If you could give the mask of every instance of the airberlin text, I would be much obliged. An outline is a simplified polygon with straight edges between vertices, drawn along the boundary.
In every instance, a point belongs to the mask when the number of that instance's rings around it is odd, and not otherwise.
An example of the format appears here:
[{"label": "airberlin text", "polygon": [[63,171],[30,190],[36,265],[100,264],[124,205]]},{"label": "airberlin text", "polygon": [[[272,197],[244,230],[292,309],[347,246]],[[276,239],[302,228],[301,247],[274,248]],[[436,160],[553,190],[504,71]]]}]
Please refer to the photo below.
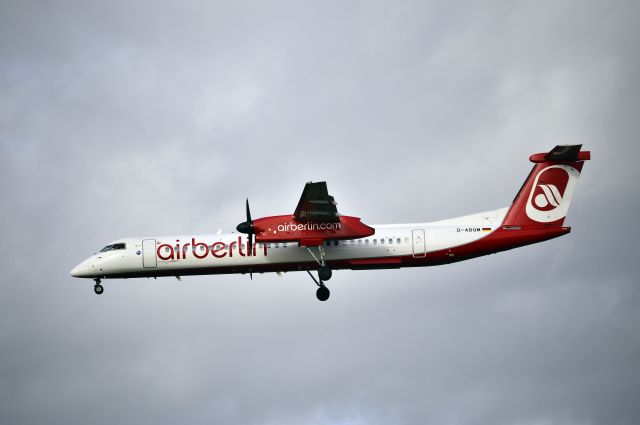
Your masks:
[{"label": "airberlin text", "polygon": [[277,230],[281,232],[285,231],[288,232],[294,231],[315,230],[341,230],[341,222],[327,222],[315,223],[309,222],[307,223],[286,223],[278,225]]},{"label": "airberlin text", "polygon": [[[181,245],[180,239],[176,240],[175,244],[162,243],[158,245],[156,250],[157,256],[160,260],[167,261],[185,259],[190,255],[194,258],[199,259],[205,259],[210,255],[216,258],[233,257],[234,251],[239,255],[243,257],[248,256],[257,256],[258,243],[254,243],[251,252],[248,251],[248,246],[243,242],[242,237],[238,237],[237,241],[233,241],[229,243],[218,241],[209,245],[203,242],[198,242],[193,238],[188,242]],[[263,243],[261,245],[264,256],[267,256],[267,244]]]}]

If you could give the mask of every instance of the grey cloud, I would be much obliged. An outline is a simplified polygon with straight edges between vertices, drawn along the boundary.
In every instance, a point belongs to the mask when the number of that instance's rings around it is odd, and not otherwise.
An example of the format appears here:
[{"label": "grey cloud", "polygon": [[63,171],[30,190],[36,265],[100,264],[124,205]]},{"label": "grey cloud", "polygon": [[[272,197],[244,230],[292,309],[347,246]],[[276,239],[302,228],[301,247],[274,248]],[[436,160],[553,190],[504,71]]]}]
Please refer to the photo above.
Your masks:
[{"label": "grey cloud", "polygon": [[[495,2],[488,4],[425,2],[290,2],[68,3],[6,2],[0,6],[0,215],[4,246],[0,269],[0,419],[1,423],[243,423],[633,424],[638,422],[637,392],[640,354],[635,221],[640,204],[637,188],[639,63],[636,50],[638,6],[632,2]],[[283,213],[294,208],[304,181],[326,179],[342,210],[371,223],[427,221],[508,205],[529,170],[528,155],[565,143],[582,143],[594,153],[582,176],[568,220],[575,231],[561,239],[460,264],[417,270],[336,272],[330,303],[318,304],[307,276],[229,276],[109,281],[99,299],[87,283],[68,276],[69,268],[109,241],[123,236],[213,232],[234,227],[242,218],[244,197],[250,198],[255,216]]]}]

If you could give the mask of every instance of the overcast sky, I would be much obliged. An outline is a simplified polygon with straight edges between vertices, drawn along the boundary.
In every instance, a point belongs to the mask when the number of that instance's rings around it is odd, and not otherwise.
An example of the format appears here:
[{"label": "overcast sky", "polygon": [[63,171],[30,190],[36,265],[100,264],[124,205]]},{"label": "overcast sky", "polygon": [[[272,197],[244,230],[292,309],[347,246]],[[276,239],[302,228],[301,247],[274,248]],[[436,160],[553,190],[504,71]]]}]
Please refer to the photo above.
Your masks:
[{"label": "overcast sky", "polygon": [[[640,55],[638,51],[640,8],[635,1],[351,2],[340,1],[242,2],[72,1],[42,2],[0,0],[0,223],[4,248],[0,261],[0,424],[303,424],[640,424],[640,296],[638,270]],[[592,151],[593,160],[586,164],[566,223],[574,228],[568,237],[450,266],[384,271],[337,271],[330,283],[332,298],[324,304],[316,301],[314,284],[305,274],[195,277],[104,281],[105,293],[96,297],[90,280],[70,278],[69,269],[110,241],[125,236],[215,233],[218,229],[231,230],[244,218],[244,199],[249,196],[254,217],[292,212],[307,180],[325,180],[342,213],[359,216],[368,224],[428,221],[508,206],[530,169],[528,156],[560,144],[579,144]]]}]

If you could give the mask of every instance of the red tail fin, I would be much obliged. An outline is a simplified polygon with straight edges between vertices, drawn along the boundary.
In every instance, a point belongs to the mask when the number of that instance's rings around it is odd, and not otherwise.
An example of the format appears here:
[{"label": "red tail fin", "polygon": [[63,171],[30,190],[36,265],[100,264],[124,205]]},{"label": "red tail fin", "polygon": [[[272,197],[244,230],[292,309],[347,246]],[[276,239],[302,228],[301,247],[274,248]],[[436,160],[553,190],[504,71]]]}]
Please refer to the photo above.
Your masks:
[{"label": "red tail fin", "polygon": [[535,164],[531,172],[516,197],[504,221],[503,226],[525,226],[529,225],[562,226],[570,205],[575,188],[585,161],[590,159],[590,151],[580,151],[581,145],[572,145],[568,146],[557,146],[548,153],[533,154],[529,160]]}]

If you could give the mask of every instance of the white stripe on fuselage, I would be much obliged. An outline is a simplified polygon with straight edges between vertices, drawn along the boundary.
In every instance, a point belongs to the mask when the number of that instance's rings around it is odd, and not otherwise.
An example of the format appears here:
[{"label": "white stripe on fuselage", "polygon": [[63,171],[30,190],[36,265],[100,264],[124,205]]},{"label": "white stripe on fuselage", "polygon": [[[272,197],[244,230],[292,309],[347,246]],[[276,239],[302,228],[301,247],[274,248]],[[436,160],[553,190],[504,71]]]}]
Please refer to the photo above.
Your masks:
[{"label": "white stripe on fuselage", "polygon": [[[263,243],[258,243],[254,248],[255,255],[247,255],[247,238],[245,234],[231,233],[216,235],[189,235],[169,237],[133,238],[121,239],[112,243],[124,242],[127,249],[99,253],[85,260],[85,277],[105,276],[148,271],[150,276],[159,271],[180,275],[180,271],[201,268],[234,267],[248,268],[253,266],[298,263],[315,261],[307,249],[298,246],[296,242],[267,244],[266,250]],[[414,245],[412,231],[421,229],[425,230],[425,251],[430,252],[450,248],[476,241],[498,228],[507,213],[508,207],[496,210],[428,223],[393,224],[372,226],[376,233],[371,237],[353,240],[331,241],[328,247],[325,243],[326,261],[337,260],[405,256],[414,255]],[[143,267],[142,241],[148,239],[155,240],[158,253],[156,267]],[[311,248],[317,256],[318,248]]]}]

